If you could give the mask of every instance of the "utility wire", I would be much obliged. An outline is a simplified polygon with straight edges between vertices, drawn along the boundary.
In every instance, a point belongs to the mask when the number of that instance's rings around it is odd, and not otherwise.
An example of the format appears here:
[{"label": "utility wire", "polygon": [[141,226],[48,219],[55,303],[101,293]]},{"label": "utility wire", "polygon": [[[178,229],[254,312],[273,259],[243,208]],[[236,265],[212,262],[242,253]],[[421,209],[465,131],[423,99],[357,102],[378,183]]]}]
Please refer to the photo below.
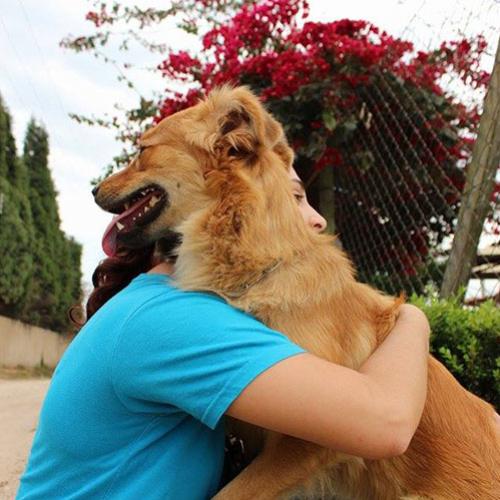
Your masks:
[{"label": "utility wire", "polygon": [[30,73],[23,62],[21,56],[20,56],[12,39],[5,23],[1,15],[0,16],[0,23],[6,35],[8,41],[11,47],[12,51],[18,62],[20,66],[26,74],[26,80],[32,92],[38,107],[42,112],[41,115],[46,114],[46,110],[42,103],[42,101],[31,80]]},{"label": "utility wire", "polygon": [[62,113],[66,118],[70,114],[66,111],[65,107],[62,102],[61,98],[56,88],[57,88],[56,84],[46,60],[44,53],[39,43],[31,22],[29,18],[25,8],[22,0],[17,0],[21,8],[22,12],[30,31],[41,60],[43,66],[45,71],[51,82],[53,88],[53,92],[56,97],[57,102]]}]

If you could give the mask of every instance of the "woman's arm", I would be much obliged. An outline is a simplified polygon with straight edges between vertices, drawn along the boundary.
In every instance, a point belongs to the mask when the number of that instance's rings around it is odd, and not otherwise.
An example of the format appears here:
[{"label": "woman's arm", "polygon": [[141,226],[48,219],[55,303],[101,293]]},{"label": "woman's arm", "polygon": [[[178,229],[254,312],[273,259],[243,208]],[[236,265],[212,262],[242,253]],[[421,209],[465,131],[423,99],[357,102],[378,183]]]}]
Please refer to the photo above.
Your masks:
[{"label": "woman's arm", "polygon": [[227,410],[228,415],[274,431],[290,435],[347,453],[366,458],[376,459],[398,455],[405,451],[416,429],[422,413],[426,395],[429,325],[424,314],[415,306],[403,305],[394,329],[358,371],[328,362],[310,354],[301,354],[281,361],[264,372],[248,385]]}]

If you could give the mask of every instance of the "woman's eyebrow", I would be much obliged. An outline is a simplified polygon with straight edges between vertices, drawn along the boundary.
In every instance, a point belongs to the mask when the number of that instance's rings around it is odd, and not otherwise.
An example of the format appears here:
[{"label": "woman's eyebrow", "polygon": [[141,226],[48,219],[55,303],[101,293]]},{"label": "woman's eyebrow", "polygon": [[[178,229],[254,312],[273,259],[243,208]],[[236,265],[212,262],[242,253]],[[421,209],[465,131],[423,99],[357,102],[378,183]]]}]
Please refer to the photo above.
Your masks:
[{"label": "woman's eyebrow", "polygon": [[293,180],[291,181],[297,183],[304,192],[305,190],[305,186],[302,180],[294,178],[290,180]]}]

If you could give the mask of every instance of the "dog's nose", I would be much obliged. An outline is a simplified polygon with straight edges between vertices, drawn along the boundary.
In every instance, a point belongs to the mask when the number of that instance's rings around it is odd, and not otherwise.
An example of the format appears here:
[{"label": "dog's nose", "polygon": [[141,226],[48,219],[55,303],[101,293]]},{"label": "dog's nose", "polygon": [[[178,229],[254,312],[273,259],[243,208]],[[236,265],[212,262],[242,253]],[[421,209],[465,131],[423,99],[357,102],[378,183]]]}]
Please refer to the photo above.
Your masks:
[{"label": "dog's nose", "polygon": [[99,190],[99,185],[95,186],[92,190],[92,193],[94,197],[96,196]]}]

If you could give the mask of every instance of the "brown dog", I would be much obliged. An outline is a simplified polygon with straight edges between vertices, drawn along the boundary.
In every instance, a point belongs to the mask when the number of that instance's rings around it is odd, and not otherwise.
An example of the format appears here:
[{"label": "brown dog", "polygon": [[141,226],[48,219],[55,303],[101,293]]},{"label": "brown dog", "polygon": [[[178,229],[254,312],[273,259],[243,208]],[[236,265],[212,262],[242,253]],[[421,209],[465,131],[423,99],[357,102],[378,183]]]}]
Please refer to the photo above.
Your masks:
[{"label": "brown dog", "polygon": [[[173,232],[182,234],[182,244],[177,248],[176,280],[186,289],[214,291],[235,306],[250,312],[309,351],[330,361],[357,369],[385,337],[394,324],[400,302],[356,281],[351,264],[343,253],[333,246],[331,237],[314,233],[303,222],[293,198],[287,173],[294,156],[284,138],[282,128],[264,109],[256,97],[244,88],[221,88],[197,105],[172,116],[146,132],[141,139],[141,153],[127,168],[102,182],[96,200],[104,209],[121,214],[107,238],[111,242],[138,246],[155,241]],[[389,499],[410,498],[494,500],[500,498],[500,438],[491,406],[465,390],[438,361],[430,356],[428,394],[422,420],[407,452],[399,457],[381,460],[367,460],[351,457],[287,436],[267,432],[265,450],[240,475],[218,494],[217,498],[250,499],[271,499],[296,490],[311,498]]]}]

